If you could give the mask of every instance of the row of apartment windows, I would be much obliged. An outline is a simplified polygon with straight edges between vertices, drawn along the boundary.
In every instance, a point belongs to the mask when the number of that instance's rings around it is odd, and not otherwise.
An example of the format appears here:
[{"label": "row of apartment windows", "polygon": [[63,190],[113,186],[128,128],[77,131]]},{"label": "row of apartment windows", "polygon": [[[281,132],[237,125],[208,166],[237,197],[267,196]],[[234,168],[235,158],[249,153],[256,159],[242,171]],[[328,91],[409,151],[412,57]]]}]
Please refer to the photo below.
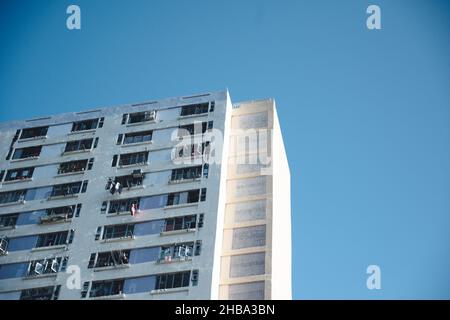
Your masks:
[{"label": "row of apartment windows", "polygon": [[202,202],[206,200],[206,194],[207,190],[205,187],[201,189],[196,189],[179,192],[176,192],[164,194],[124,199],[110,201],[108,210],[107,201],[103,202],[101,213],[121,213],[130,212],[132,207],[138,210],[147,210],[161,208],[163,207],[193,203]]},{"label": "row of apartment windows", "polygon": [[[89,158],[91,159],[77,160],[65,162],[60,163],[57,170],[57,174],[61,174],[81,172],[92,169],[94,162],[94,158]],[[35,171],[36,167],[26,167],[20,168],[7,170],[5,176],[5,170],[0,171],[0,182],[4,179],[5,182],[12,181],[18,181],[32,178]]]},{"label": "row of apartment windows", "polygon": [[30,250],[34,248],[49,247],[53,246],[66,245],[72,243],[74,236],[74,231],[72,228],[71,230],[34,235],[11,238],[5,237],[0,238],[0,255],[4,255],[8,252],[27,250]]},{"label": "row of apartment windows", "polygon": [[92,253],[89,260],[88,268],[97,268],[112,267],[149,262],[156,262],[161,263],[166,262],[187,260],[194,256],[200,255],[201,251],[201,239],[194,242],[178,243],[154,247],[138,248]]},{"label": "row of apartment windows", "polygon": [[[71,132],[75,132],[89,130],[103,127],[104,117],[100,118],[85,120],[73,122],[72,125]],[[39,127],[27,128],[17,131],[16,134],[20,134],[19,140],[44,137],[46,136],[49,128],[49,126],[43,126]]]},{"label": "row of apartment windows", "polygon": [[105,240],[121,238],[131,238],[135,236],[140,236],[156,234],[173,231],[184,230],[188,231],[203,227],[204,219],[204,214],[197,215],[189,215],[148,221],[144,222],[136,223],[120,224],[103,226],[98,227],[95,236],[95,240]]},{"label": "row of apartment windows", "polygon": [[[192,230],[203,227],[204,214],[197,215],[189,215],[149,221],[137,223],[110,225],[102,227],[98,227],[95,236],[95,240],[103,239],[104,240],[120,238],[128,238],[136,236],[142,236],[180,230]],[[26,236],[16,237],[12,238],[4,237],[0,238],[0,255],[4,255],[9,251],[14,251],[29,250],[35,248],[55,246],[72,243],[74,236],[74,229],[71,230]]]},{"label": "row of apartment windows", "polygon": [[[150,111],[145,111],[126,114],[123,114],[122,119],[122,125],[127,124],[134,124],[153,121],[156,121],[157,115],[157,110],[152,110]],[[180,114],[181,117],[204,114],[210,112],[214,112],[215,103],[214,101],[210,103],[209,102],[194,104],[186,105],[181,107]]]},{"label": "row of apartment windows", "polygon": [[67,269],[68,261],[69,257],[65,256],[66,257],[55,257],[47,258],[26,262],[22,262],[6,264],[0,265],[0,280],[23,277],[29,278],[34,277],[41,275],[45,275],[56,274],[59,272],[63,272]]},{"label": "row of apartment windows", "polygon": [[52,186],[24,189],[9,191],[0,193],[0,204],[4,204],[11,203],[27,201],[45,199],[50,199],[54,197],[73,196],[80,193],[85,193],[87,189],[88,183],[87,179],[86,181],[81,181],[56,185]]},{"label": "row of apartment windows", "polygon": [[[202,242],[201,240],[188,242],[169,244],[160,246],[139,248],[92,253],[89,258],[88,267],[90,269],[110,267],[116,267],[124,265],[131,265],[150,262],[164,263],[176,261],[184,261],[189,260],[194,256],[200,255]],[[69,256],[61,257],[54,256],[49,258],[34,260],[27,262],[12,263],[0,265],[0,280],[23,277],[34,277],[47,274],[54,274],[65,271],[67,267]]]},{"label": "row of apartment windows", "polygon": [[[62,154],[79,151],[88,151],[94,149],[98,146],[98,138],[92,138],[88,139],[84,139],[72,141],[67,142],[65,146],[62,150]],[[34,158],[38,158],[43,150],[43,145],[35,146],[20,148],[16,148],[15,150],[11,149],[6,158],[8,160],[12,157],[13,160],[25,159]]]},{"label": "row of apartment windows", "polygon": [[106,280],[102,281],[93,281],[89,289],[89,282],[84,283],[81,295],[82,299],[86,297],[89,290],[89,297],[95,297],[112,296],[122,294],[130,294],[144,292],[150,292],[154,290],[163,290],[177,288],[189,287],[189,282],[191,282],[194,287],[198,284],[198,270],[192,270],[178,272],[168,273],[132,278]]},{"label": "row of apartment windows", "polygon": [[81,203],[76,205],[72,205],[55,207],[33,211],[10,214],[0,216],[0,228],[12,228],[17,226],[35,224],[43,224],[58,221],[66,221],[75,217],[79,217],[82,205]]}]

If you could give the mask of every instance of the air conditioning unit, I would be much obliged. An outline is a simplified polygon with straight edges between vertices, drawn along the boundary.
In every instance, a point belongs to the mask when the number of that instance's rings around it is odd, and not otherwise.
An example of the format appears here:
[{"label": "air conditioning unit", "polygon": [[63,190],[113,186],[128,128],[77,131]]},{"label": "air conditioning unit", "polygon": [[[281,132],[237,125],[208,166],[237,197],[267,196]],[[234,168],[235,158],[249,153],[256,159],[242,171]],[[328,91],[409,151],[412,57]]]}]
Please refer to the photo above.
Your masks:
[{"label": "air conditioning unit", "polygon": [[144,117],[145,121],[152,121],[156,120],[156,110],[151,110],[153,111],[149,111],[145,112],[145,113]]}]

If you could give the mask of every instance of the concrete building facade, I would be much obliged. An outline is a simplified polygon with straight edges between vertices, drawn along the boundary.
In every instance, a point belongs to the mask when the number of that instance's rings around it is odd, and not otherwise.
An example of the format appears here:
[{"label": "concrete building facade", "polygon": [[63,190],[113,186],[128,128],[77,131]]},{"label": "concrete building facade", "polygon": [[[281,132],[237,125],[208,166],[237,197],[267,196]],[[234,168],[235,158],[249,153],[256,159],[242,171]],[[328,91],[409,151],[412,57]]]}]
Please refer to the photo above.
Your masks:
[{"label": "concrete building facade", "polygon": [[291,299],[290,197],[289,172],[274,101],[268,100],[233,104],[227,91],[91,110],[0,124],[0,300],[16,299]]}]

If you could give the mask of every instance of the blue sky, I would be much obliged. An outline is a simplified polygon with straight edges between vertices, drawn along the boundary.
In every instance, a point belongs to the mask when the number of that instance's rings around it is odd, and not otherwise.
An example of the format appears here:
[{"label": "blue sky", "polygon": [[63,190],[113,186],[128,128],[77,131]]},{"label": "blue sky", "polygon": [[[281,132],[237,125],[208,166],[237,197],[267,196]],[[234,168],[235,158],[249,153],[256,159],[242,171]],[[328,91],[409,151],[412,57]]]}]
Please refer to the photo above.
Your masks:
[{"label": "blue sky", "polygon": [[[293,253],[293,294],[296,299],[333,299],[450,298],[450,4],[445,1],[400,0],[396,1],[205,1],[137,1],[75,0],[22,1],[0,2],[0,121],[4,121],[202,92],[229,89],[233,101],[272,97],[276,99],[292,175]],[[82,28],[79,32],[66,30],[66,7],[75,3],[81,7]],[[366,28],[366,9],[370,3],[380,5],[382,17],[382,30],[370,31]],[[381,267],[382,290],[367,290],[365,269],[372,263]]]}]

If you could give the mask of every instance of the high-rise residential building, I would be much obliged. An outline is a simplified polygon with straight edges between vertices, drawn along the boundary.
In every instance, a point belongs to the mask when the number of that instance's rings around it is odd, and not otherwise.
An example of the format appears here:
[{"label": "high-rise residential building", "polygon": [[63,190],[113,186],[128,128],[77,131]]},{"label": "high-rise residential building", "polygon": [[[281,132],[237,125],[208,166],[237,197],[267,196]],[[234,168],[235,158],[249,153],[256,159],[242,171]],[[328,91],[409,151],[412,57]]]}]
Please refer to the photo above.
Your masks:
[{"label": "high-rise residential building", "polygon": [[181,97],[25,120],[0,123],[0,300],[15,299],[291,299],[291,264],[290,175],[274,101],[270,99],[232,104],[228,91]]}]

